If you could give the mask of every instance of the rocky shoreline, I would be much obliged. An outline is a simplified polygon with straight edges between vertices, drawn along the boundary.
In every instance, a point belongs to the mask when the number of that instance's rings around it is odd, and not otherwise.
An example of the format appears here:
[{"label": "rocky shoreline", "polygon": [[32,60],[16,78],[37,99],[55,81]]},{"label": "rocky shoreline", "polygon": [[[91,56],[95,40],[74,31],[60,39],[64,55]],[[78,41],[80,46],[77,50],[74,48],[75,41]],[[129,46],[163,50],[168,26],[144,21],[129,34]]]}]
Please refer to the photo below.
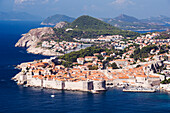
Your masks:
[{"label": "rocky shoreline", "polygon": [[64,54],[57,52],[47,49],[46,49],[39,47],[40,48],[29,47],[27,50],[28,53],[39,54],[46,56],[59,56],[64,55]]}]

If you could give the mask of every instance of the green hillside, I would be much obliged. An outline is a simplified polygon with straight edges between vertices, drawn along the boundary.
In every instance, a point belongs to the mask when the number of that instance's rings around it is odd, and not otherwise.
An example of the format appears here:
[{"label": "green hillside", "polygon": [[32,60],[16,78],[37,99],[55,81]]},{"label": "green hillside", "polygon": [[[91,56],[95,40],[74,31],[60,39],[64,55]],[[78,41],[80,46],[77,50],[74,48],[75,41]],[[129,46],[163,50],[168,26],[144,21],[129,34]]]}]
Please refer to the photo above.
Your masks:
[{"label": "green hillside", "polygon": [[[121,35],[125,37],[130,37],[134,38],[140,35],[138,34],[140,33],[130,31],[122,30],[111,25],[93,17],[87,16],[85,15],[78,18],[71,23],[66,26],[65,28],[55,29],[54,27],[55,35],[55,36],[59,38],[58,40],[61,41],[63,40],[68,41],[73,41],[73,38],[97,38],[98,36],[105,35],[103,36],[112,35]],[[68,28],[72,28],[74,30],[68,30],[70,31],[65,30]]]},{"label": "green hillside", "polygon": [[118,28],[114,27],[111,25],[100,20],[90,16],[84,15],[82,16],[81,16],[75,20],[71,23],[72,28],[74,28],[84,30],[90,29],[93,30],[118,30]]}]

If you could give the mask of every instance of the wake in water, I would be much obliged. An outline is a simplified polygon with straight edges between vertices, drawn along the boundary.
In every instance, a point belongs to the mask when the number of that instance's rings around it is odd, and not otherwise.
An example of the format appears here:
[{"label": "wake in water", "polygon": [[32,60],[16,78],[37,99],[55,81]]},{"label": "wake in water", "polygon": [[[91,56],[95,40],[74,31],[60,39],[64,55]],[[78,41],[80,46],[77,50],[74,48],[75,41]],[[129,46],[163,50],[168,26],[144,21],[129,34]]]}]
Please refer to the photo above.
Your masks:
[{"label": "wake in water", "polygon": [[24,51],[21,50],[18,52],[22,53],[26,53]]}]

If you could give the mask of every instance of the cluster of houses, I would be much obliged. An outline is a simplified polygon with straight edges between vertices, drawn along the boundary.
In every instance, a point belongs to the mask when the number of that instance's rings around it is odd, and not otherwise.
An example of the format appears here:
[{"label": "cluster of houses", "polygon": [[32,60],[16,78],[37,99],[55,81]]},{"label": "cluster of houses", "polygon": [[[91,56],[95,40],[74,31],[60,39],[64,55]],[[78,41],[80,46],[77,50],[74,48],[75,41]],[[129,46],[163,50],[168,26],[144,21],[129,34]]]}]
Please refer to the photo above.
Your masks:
[{"label": "cluster of houses", "polygon": [[52,59],[47,59],[40,61],[36,61],[27,63],[23,63],[17,67],[23,70],[15,76],[14,79],[18,81],[18,84],[26,84],[26,86],[30,86],[46,88],[71,90],[90,91],[105,91],[106,89],[106,85],[105,80],[106,76],[102,73],[98,73],[97,71],[82,71],[79,69],[74,68],[70,69],[66,68],[62,65],[56,65],[50,60]]},{"label": "cluster of houses", "polygon": [[[93,56],[88,56],[77,58],[77,62],[73,62],[74,65],[73,68],[67,68],[62,65],[55,65],[52,61],[52,59],[45,59],[40,61],[36,61],[27,63],[23,63],[17,67],[23,70],[13,78],[18,81],[18,84],[25,84],[28,86],[43,87],[47,88],[60,89],[72,90],[91,91],[104,91],[108,87],[112,87],[116,86],[118,87],[122,87],[126,85],[135,86],[151,87],[158,86],[161,81],[165,79],[165,73],[169,79],[170,71],[170,57],[169,53],[159,54],[160,50],[156,50],[152,49],[150,52],[151,56],[147,58],[144,58],[145,62],[141,62],[139,59],[137,62],[132,58],[129,57],[134,53],[136,48],[134,43],[139,44],[139,48],[142,48],[150,44],[155,44],[159,46],[164,45],[170,46],[170,39],[154,39],[154,37],[159,36],[159,32],[150,34],[143,35],[134,40],[130,40],[127,42],[121,40],[125,38],[120,35],[106,36],[101,36],[97,39],[82,39],[79,41],[90,42],[101,41],[108,42],[112,41],[110,45],[116,49],[122,50],[127,47],[130,46],[126,52],[121,55],[123,56],[117,55],[114,53],[108,54],[104,51],[100,53],[94,53]],[[64,51],[72,49],[82,45],[81,43],[73,42],[68,42],[64,41],[60,42],[50,41],[42,41],[42,47],[47,48],[52,48],[59,51]],[[112,57],[114,59],[108,61],[109,65],[105,65],[104,62],[105,61]],[[119,69],[113,69],[112,64],[115,63]],[[165,88],[170,87],[167,85],[163,85],[160,87]],[[164,58],[168,56],[168,59]],[[163,70],[162,72],[162,68],[166,68]],[[161,72],[163,74],[157,74]],[[102,55],[103,59],[100,58]]]},{"label": "cluster of houses", "polygon": [[139,38],[138,36],[136,40],[135,38],[135,42],[138,44],[144,44],[144,46],[148,45],[149,44],[154,44],[165,45],[169,43],[170,43],[170,39],[155,39],[156,36],[160,36],[160,34],[158,33],[153,33],[150,35],[151,34],[141,35]]},{"label": "cluster of houses", "polygon": [[[93,56],[86,56],[83,58],[77,58],[77,62],[72,63],[75,64],[79,64],[73,67],[86,70],[90,69],[87,67],[97,66],[99,70],[100,69],[103,69],[104,64],[102,63],[105,61],[109,58],[112,57],[117,57],[117,55],[113,54],[115,53],[108,55],[107,54],[104,50],[104,52],[98,53],[94,53]],[[130,65],[130,62],[128,60],[122,59],[115,59],[117,60],[113,60],[109,61],[109,65],[110,64],[116,63],[117,67],[122,68],[124,68],[128,65]],[[97,57],[100,55],[102,55],[103,59],[104,60],[101,60]],[[110,69],[112,69],[112,67],[107,67]]]},{"label": "cluster of houses", "polygon": [[97,38],[82,38],[79,40],[74,38],[74,40],[84,42],[92,42],[96,43],[101,42],[107,42],[114,41],[119,39],[123,39],[125,38],[121,35],[116,35],[104,36],[102,35]]},{"label": "cluster of houses", "polygon": [[[45,59],[40,61],[36,61],[27,63],[23,63],[17,67],[23,70],[15,76],[14,79],[18,81],[18,84],[25,84],[28,86],[41,87],[45,88],[62,89],[71,90],[92,91],[102,91],[106,90],[107,87],[112,87],[116,86],[118,87],[122,87],[126,85],[135,86],[152,87],[156,85],[159,85],[160,81],[164,80],[166,76],[156,73],[160,72],[160,67],[164,66],[164,64],[161,59],[156,61],[150,61],[142,63],[140,62],[136,64],[132,65],[130,65],[128,61],[124,59],[119,59],[108,62],[111,63],[116,63],[118,67],[121,67],[121,69],[113,69],[112,67],[108,67],[105,69],[103,69],[103,64],[101,60],[99,60],[97,56],[101,54],[104,57],[109,57],[106,52],[103,52],[99,53],[95,53],[94,56],[87,56],[84,58],[77,58],[77,63],[78,65],[73,66],[73,68],[67,68],[62,65],[55,65],[52,61],[52,59]],[[94,65],[98,67],[98,69],[94,70],[90,70],[89,67],[94,66]],[[169,66],[168,62],[166,64]]]},{"label": "cluster of houses", "polygon": [[46,48],[48,48],[54,51],[60,52],[64,52],[69,50],[73,50],[77,48],[82,48],[80,47],[84,44],[80,43],[74,42],[68,42],[64,41],[60,42],[57,42],[53,40],[49,41],[43,41],[41,45],[41,47]]}]

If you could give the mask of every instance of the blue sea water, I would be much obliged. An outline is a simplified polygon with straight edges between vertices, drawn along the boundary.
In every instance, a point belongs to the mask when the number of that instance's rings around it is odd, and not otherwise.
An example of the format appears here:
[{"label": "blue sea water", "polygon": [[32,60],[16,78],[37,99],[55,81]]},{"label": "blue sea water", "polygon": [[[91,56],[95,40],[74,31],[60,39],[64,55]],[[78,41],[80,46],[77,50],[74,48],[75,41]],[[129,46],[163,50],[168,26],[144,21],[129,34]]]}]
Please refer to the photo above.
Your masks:
[{"label": "blue sea water", "polygon": [[167,30],[156,30],[144,31],[135,31],[134,29],[134,32],[143,33],[145,33],[152,32],[150,33],[155,32],[162,32]]},{"label": "blue sea water", "polygon": [[[41,59],[46,57],[39,55],[27,54],[24,48],[15,48],[14,46],[17,41],[21,36],[21,34],[28,32],[30,28],[35,28],[39,26],[40,22],[18,22],[0,21],[0,113],[49,113],[104,113],[144,113],[142,112],[151,113],[170,113],[170,94],[164,93],[129,93],[123,92],[118,89],[108,90],[107,92],[100,94],[92,94],[84,92],[62,91],[58,90],[44,89],[42,90],[38,88],[25,88],[21,86],[18,86],[15,82],[10,80],[13,76],[19,72],[19,70],[14,69],[13,65],[16,65],[22,62],[31,61],[35,59]],[[54,98],[50,98],[51,94],[53,94],[56,96]]]}]

